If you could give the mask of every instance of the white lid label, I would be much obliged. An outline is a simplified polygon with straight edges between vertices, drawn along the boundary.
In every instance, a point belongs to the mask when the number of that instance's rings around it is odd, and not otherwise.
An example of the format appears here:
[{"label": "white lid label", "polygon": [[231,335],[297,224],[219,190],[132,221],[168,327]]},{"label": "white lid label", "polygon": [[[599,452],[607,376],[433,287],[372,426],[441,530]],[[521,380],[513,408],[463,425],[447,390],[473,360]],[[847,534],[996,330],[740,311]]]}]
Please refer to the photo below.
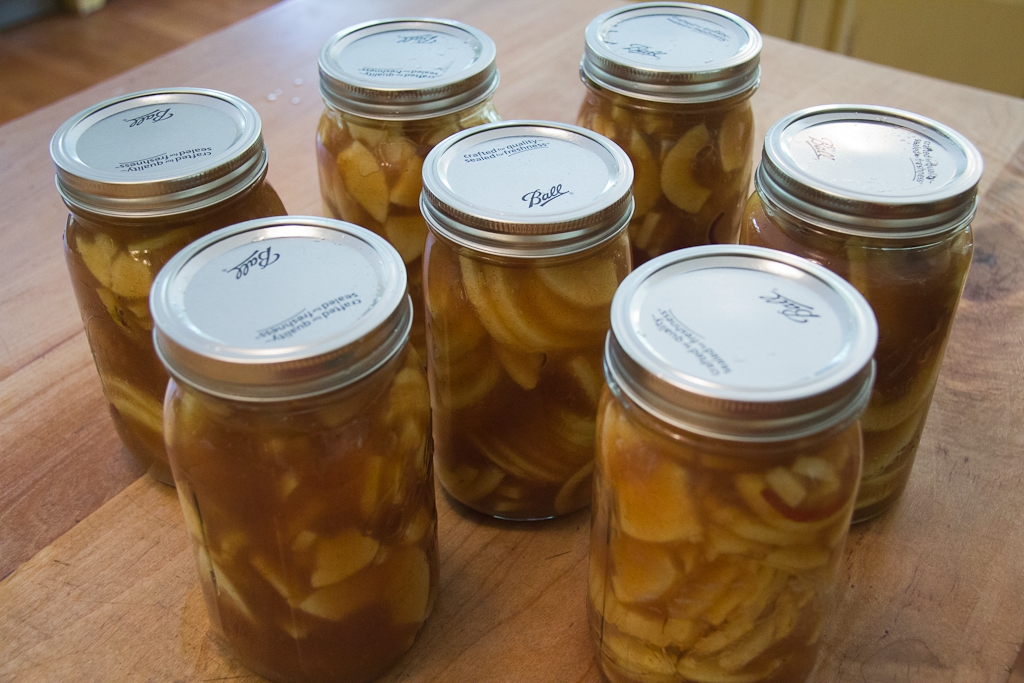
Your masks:
[{"label": "white lid label", "polygon": [[294,346],[315,344],[341,334],[355,325],[377,303],[382,285],[378,273],[380,259],[368,244],[354,238],[343,243],[298,237],[282,237],[245,243],[208,260],[187,278],[180,309],[195,331],[215,343],[230,347],[254,349],[286,349]]},{"label": "white lid label", "polygon": [[332,61],[353,79],[371,82],[376,86],[392,85],[401,86],[418,85],[424,82],[442,79],[449,74],[459,74],[470,68],[479,59],[480,51],[468,34],[463,38],[441,32],[421,29],[403,29],[373,33],[346,44],[340,42],[332,55]]},{"label": "white lid label", "polygon": [[790,136],[786,146],[797,168],[817,180],[839,188],[872,195],[889,196],[913,195],[931,191],[955,180],[959,172],[958,160],[940,142],[917,131],[897,125],[868,121],[833,121],[802,128]]},{"label": "white lid label", "polygon": [[686,13],[645,14],[638,16],[627,15],[602,28],[599,34],[602,41],[621,61],[685,71],[710,69],[731,59],[741,52],[750,39],[743,27],[721,16],[704,12]]},{"label": "white lid label", "polygon": [[[790,386],[828,371],[840,360],[846,343],[844,325],[836,313],[837,300],[826,299],[827,288],[811,288],[767,272],[740,268],[718,267],[668,274],[650,288],[640,304],[633,325],[638,339],[662,362],[699,380],[711,380],[717,385],[748,389],[766,389]],[[714,292],[715,296],[702,296],[702,292]]]},{"label": "white lid label", "polygon": [[458,156],[453,157],[446,170],[446,180],[452,192],[465,201],[491,212],[531,216],[566,212],[585,207],[606,193],[612,177],[607,160],[592,150],[562,139],[537,136],[512,136],[487,140],[461,150]]},{"label": "white lid label", "polygon": [[210,165],[211,159],[225,153],[241,137],[238,121],[227,110],[186,102],[166,102],[120,111],[97,122],[83,132],[74,149],[83,163],[96,170],[137,177],[142,181],[186,175]]}]

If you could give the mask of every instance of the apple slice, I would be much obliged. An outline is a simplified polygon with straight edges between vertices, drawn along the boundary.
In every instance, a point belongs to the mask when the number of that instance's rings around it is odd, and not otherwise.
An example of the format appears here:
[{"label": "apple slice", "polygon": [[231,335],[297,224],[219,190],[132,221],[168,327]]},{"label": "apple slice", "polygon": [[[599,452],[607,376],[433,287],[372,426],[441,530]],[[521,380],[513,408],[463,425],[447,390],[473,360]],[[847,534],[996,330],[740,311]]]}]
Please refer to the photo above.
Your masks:
[{"label": "apple slice", "polygon": [[561,298],[572,305],[581,308],[594,308],[610,306],[619,283],[614,261],[607,259],[588,258],[561,265],[536,268],[534,272],[550,293]]},{"label": "apple slice", "polygon": [[346,189],[378,223],[384,223],[388,214],[389,193],[385,175],[371,151],[357,140],[339,153],[337,159],[338,170]]},{"label": "apple slice", "polygon": [[560,463],[552,462],[545,452],[523,447],[519,444],[509,444],[499,438],[486,438],[471,434],[470,439],[477,451],[504,472],[523,480],[552,483],[561,483],[566,478],[561,471]]},{"label": "apple slice", "polygon": [[458,499],[470,503],[480,500],[491,494],[500,484],[505,477],[505,472],[495,467],[487,467],[482,470],[468,465],[459,465],[453,470],[445,470],[439,466],[439,477],[446,488]]},{"label": "apple slice", "polygon": [[435,383],[435,400],[454,411],[476,406],[497,386],[502,376],[502,367],[485,336],[481,343],[458,357],[435,350],[433,368]]},{"label": "apple slice", "polygon": [[391,203],[408,208],[418,208],[422,186],[422,171],[423,159],[418,156],[412,156],[404,164],[398,178],[390,190],[389,197]]},{"label": "apple slice", "polygon": [[698,184],[694,176],[693,166],[699,152],[712,143],[711,137],[705,125],[701,123],[687,131],[667,154],[663,162],[661,172],[661,186],[665,195],[674,205],[691,214],[698,213],[711,194],[711,190]]},{"label": "apple slice", "polygon": [[749,158],[750,138],[753,126],[752,115],[748,109],[740,109],[732,112],[725,117],[721,125],[718,138],[721,165],[724,172],[731,172],[744,166]]},{"label": "apple slice", "polygon": [[391,550],[385,562],[385,589],[393,621],[397,624],[420,624],[427,618],[430,601],[430,565],[423,550],[414,546],[402,546]]},{"label": "apple slice", "polygon": [[333,537],[319,539],[314,549],[314,563],[309,582],[313,588],[320,588],[343,580],[353,575],[371,563],[379,548],[378,541],[354,529],[344,531]]},{"label": "apple slice", "polygon": [[612,665],[628,677],[616,676],[614,680],[628,680],[632,683],[673,683],[677,681],[675,669],[675,658],[661,648],[654,647],[643,641],[629,636],[612,633],[606,630],[602,636],[600,645],[601,655],[609,660]]},{"label": "apple slice", "polygon": [[152,280],[151,265],[144,260],[137,259],[127,252],[121,252],[112,260],[111,269],[110,289],[117,295],[127,299],[144,299],[149,296]]},{"label": "apple slice", "polygon": [[661,196],[660,173],[656,161],[647,144],[639,132],[633,129],[627,151],[634,168],[633,194],[635,203],[634,218],[638,219],[644,217],[653,207]]},{"label": "apple slice", "polygon": [[696,657],[688,656],[680,659],[677,666],[677,672],[687,680],[702,683],[755,683],[768,679],[783,663],[783,659],[773,659],[751,670],[740,672],[731,672],[721,666],[717,657],[703,659]]},{"label": "apple slice", "polygon": [[627,603],[648,601],[658,599],[668,591],[677,579],[678,573],[668,552],[658,545],[640,542],[625,535],[619,535],[611,539],[610,550],[613,568],[612,581],[612,589],[616,599]]},{"label": "apple slice", "polygon": [[572,337],[566,339],[549,329],[527,310],[527,303],[521,291],[522,279],[528,271],[479,262],[469,258],[460,256],[460,262],[466,294],[476,311],[480,321],[494,339],[502,344],[541,353],[571,345]]},{"label": "apple slice", "polygon": [[378,572],[362,572],[345,580],[336,582],[316,590],[293,606],[308,614],[330,621],[340,621],[372,603],[380,593]]},{"label": "apple slice", "polygon": [[589,500],[594,464],[593,459],[570,477],[562,487],[556,496],[554,506],[556,514],[565,514],[585,505],[585,501]]},{"label": "apple slice", "polygon": [[369,148],[374,148],[385,140],[387,134],[387,130],[381,126],[365,125],[355,123],[345,118],[345,123],[348,130],[351,135],[355,140]]},{"label": "apple slice", "polygon": [[516,348],[495,343],[494,348],[499,361],[507,374],[521,387],[528,391],[533,389],[537,386],[542,368],[546,360],[546,354],[542,353],[522,351]]},{"label": "apple slice", "polygon": [[698,541],[703,537],[703,529],[697,507],[690,493],[689,477],[683,468],[661,456],[636,452],[628,454],[617,454],[621,467],[611,467],[616,474],[616,501],[620,526],[623,532],[638,539],[651,542]]},{"label": "apple slice", "polygon": [[383,225],[383,235],[397,250],[406,264],[411,264],[422,256],[428,231],[426,223],[420,213],[406,215],[389,215]]},{"label": "apple slice", "polygon": [[197,555],[199,559],[200,571],[207,572],[212,576],[218,605],[226,605],[251,622],[256,623],[256,618],[252,610],[243,598],[241,593],[217,563],[213,562],[206,550],[200,546],[195,546],[197,550]]},{"label": "apple slice", "polygon": [[[381,160],[386,164],[393,167],[397,167],[402,166],[416,154],[416,146],[407,138],[403,136],[397,138],[385,140],[376,145],[376,150]],[[422,165],[422,159],[419,164]]]},{"label": "apple slice", "polygon": [[127,382],[118,378],[109,376],[101,377],[106,397],[124,418],[159,435],[163,430],[163,408],[162,403],[142,390]]},{"label": "apple slice", "polygon": [[257,554],[251,557],[251,564],[260,576],[269,583],[284,600],[290,602],[300,599],[309,589],[301,586],[283,570],[279,563],[275,563],[265,556]]},{"label": "apple slice", "polygon": [[86,266],[100,284],[105,288],[109,289],[111,285],[111,270],[113,261],[118,251],[117,244],[108,236],[104,234],[98,234],[91,240],[86,240],[80,235],[76,236],[75,247]]},{"label": "apple slice", "polygon": [[609,595],[603,616],[606,621],[613,624],[623,634],[631,636],[659,648],[672,648],[682,650],[689,649],[700,635],[701,629],[697,622],[686,618],[653,616],[648,613],[622,605]]}]

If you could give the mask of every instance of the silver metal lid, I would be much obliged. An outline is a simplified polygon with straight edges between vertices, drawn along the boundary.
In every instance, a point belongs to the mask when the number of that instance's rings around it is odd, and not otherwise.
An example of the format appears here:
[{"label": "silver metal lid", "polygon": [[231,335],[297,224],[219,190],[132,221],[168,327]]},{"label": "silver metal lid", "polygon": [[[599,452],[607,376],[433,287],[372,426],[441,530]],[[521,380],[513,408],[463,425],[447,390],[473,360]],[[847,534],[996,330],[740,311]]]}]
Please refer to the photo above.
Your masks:
[{"label": "silver metal lid", "polygon": [[335,108],[369,118],[414,119],[440,115],[468,107],[491,96],[498,85],[499,76],[495,63],[496,49],[492,40],[479,30],[457,21],[425,18],[403,18],[367,22],[347,28],[331,37],[322,47],[319,58],[320,88],[324,101]]},{"label": "silver metal lid", "polygon": [[450,136],[430,151],[423,166],[423,189],[420,202],[421,211],[434,232],[455,244],[488,254],[501,256],[550,257],[579,252],[607,241],[626,228],[633,211],[632,192],[633,168],[624,150],[604,136],[574,125],[539,121],[505,121],[476,127]]},{"label": "silver metal lid", "polygon": [[255,109],[240,98],[220,91],[194,88],[171,88],[134,93],[110,99],[84,110],[65,122],[52,137],[49,150],[56,167],[56,184],[68,207],[111,217],[141,218],[194,211],[220,203],[251,186],[266,174],[267,153],[261,134],[261,121]]},{"label": "silver metal lid", "polygon": [[775,123],[766,134],[762,158],[755,176],[756,189],[773,207],[811,224],[845,234],[888,239],[902,239],[928,237],[965,227],[972,220],[977,208],[977,187],[984,167],[980,153],[966,138],[940,123],[912,113],[889,108],[857,105],[830,105],[800,110]]},{"label": "silver metal lid", "polygon": [[810,435],[857,419],[869,399],[874,376],[873,355],[877,340],[877,324],[869,304],[852,286],[827,269],[793,255],[757,247],[730,245],[715,245],[675,251],[649,261],[628,276],[618,288],[611,308],[611,329],[606,346],[605,371],[610,384],[657,418],[692,432],[737,441],[776,441]]},{"label": "silver metal lid", "polygon": [[173,257],[159,273],[151,289],[150,306],[154,321],[154,348],[172,376],[207,393],[239,400],[279,400],[323,393],[355,382],[386,362],[406,344],[411,324],[412,306],[407,290],[406,270],[400,255],[382,238],[361,227],[327,218],[283,216],[245,222],[216,231],[194,242]]},{"label": "silver metal lid", "polygon": [[586,47],[580,68],[583,79],[614,92],[651,101],[693,103],[713,101],[753,92],[759,83],[760,73],[759,59],[763,41],[755,27],[738,16],[720,9],[698,4],[671,2],[650,2],[629,5],[598,15],[585,30]]}]

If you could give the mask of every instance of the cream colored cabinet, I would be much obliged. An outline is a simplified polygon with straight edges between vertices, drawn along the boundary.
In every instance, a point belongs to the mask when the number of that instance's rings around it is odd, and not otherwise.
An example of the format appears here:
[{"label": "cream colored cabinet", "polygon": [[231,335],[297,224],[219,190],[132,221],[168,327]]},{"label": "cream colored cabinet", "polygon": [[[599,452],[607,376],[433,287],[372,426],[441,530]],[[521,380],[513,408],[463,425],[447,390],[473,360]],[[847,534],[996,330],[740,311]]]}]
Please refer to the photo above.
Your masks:
[{"label": "cream colored cabinet", "polygon": [[764,33],[879,63],[1024,98],[1024,0],[720,0],[711,3],[747,18]]}]

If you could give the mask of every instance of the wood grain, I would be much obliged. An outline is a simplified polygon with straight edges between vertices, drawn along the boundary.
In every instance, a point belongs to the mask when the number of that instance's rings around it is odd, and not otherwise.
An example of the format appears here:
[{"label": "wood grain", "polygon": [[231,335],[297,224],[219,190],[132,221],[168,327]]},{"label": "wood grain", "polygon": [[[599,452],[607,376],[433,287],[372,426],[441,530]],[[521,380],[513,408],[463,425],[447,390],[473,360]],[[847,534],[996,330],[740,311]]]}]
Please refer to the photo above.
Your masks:
[{"label": "wood grain", "polygon": [[[244,22],[0,128],[0,418],[0,576],[18,568],[0,583],[0,681],[198,680],[249,675],[211,640],[173,492],[137,476],[117,442],[103,403],[63,263],[59,238],[66,213],[56,194],[46,144],[59,123],[82,108],[115,94],[172,83],[225,89],[253,102],[263,118],[271,159],[270,178],[292,213],[319,213],[312,135],[322,106],[316,88],[316,53],[323,40],[345,25],[376,17],[423,14],[456,18],[481,28],[495,39],[502,79],[495,102],[504,117],[572,121],[584,91],[577,74],[584,26],[612,1],[523,0],[514,6],[495,0],[288,0]],[[1024,637],[1024,500],[1021,496],[1024,337],[1024,101],[913,75],[769,38],[764,44],[762,87],[753,100],[759,136],[775,120],[799,107],[828,102],[861,102],[893,105],[942,120],[976,141],[986,160],[981,210],[976,221],[976,255],[913,476],[902,500],[890,513],[853,531],[844,566],[844,585],[815,681],[1005,682]],[[486,523],[440,497],[443,587],[436,611],[415,648],[383,680],[598,682],[582,619],[586,514],[539,526]]]},{"label": "wood grain", "polygon": [[[0,639],[6,656],[0,659],[0,680],[105,681],[125,680],[194,681],[235,677],[252,681],[264,680],[246,671],[211,637],[189,543],[174,491],[147,478],[140,479],[0,584]],[[413,649],[380,680],[506,682],[511,671],[522,681],[598,681],[590,649],[584,604],[589,515],[585,512],[541,524],[517,524],[486,519],[451,502],[439,491],[439,530],[442,579],[434,612]]]},{"label": "wood grain", "polygon": [[220,0],[213,2],[202,0],[111,0],[102,12],[85,16],[52,15],[0,32],[0,123],[14,119],[222,28],[272,5],[278,0]]}]

